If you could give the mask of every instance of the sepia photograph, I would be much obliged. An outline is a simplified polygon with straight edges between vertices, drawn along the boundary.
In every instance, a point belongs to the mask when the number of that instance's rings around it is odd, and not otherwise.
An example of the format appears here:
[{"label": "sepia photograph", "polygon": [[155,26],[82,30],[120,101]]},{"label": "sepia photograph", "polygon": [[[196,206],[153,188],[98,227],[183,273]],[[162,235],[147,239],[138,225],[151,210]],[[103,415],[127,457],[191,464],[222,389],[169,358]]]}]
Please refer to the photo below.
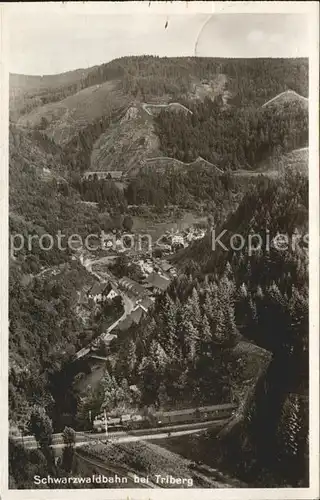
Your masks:
[{"label": "sepia photograph", "polygon": [[8,225],[3,261],[1,319],[3,334],[1,395],[4,462],[0,495],[4,498],[66,498],[74,491],[74,498],[166,498],[248,498],[318,498],[319,355],[318,284],[319,275],[318,56],[318,2],[137,2],[52,2],[3,4],[1,60],[7,73],[1,84],[3,110],[1,128],[3,153],[1,198],[4,228]]}]

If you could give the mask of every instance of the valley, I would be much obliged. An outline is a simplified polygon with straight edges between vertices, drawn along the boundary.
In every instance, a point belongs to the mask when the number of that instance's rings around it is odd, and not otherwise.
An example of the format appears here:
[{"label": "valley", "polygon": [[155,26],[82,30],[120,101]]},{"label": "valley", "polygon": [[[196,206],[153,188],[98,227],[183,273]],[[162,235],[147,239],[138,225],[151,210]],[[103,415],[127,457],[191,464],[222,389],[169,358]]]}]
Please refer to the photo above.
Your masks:
[{"label": "valley", "polygon": [[[16,482],[24,474],[21,488],[30,485],[30,476],[20,471],[16,456],[57,476],[87,470],[120,470],[124,463],[131,474],[154,475],[157,461],[163,475],[170,473],[173,461],[201,487],[274,486],[307,485],[308,423],[308,253],[306,247],[257,249],[251,254],[245,246],[212,249],[212,231],[222,231],[224,244],[238,234],[246,241],[252,233],[266,235],[308,233],[308,61],[302,60],[263,59],[165,58],[139,56],[121,58],[93,68],[40,78],[11,74],[10,127],[10,244],[17,243],[10,251],[9,413],[10,427],[10,473]],[[207,416],[201,424],[180,422],[181,427],[154,435],[151,424],[159,412],[177,415],[230,403],[237,409],[216,426]],[[110,442],[93,441],[94,421],[105,418],[110,428],[121,417],[121,423]],[[137,416],[151,425],[127,432],[121,416]],[[48,244],[63,233],[65,248]]]}]

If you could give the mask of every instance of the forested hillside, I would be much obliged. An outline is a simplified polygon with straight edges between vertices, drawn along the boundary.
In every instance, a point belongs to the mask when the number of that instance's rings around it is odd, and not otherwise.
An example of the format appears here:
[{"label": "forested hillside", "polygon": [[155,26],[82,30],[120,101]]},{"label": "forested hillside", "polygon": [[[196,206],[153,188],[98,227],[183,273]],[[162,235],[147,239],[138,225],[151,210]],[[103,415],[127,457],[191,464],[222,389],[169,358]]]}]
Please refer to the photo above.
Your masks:
[{"label": "forested hillside", "polygon": [[[307,399],[308,391],[308,250],[306,242],[298,238],[296,247],[289,246],[288,251],[271,246],[269,252],[265,246],[251,255],[247,247],[240,251],[226,251],[220,247],[213,253],[209,237],[177,255],[176,262],[182,262],[186,253],[190,258],[184,266],[184,272],[175,280],[167,293],[159,298],[153,311],[140,326],[131,328],[120,346],[114,374],[124,376],[131,383],[137,383],[142,393],[142,403],[163,406],[177,404],[201,405],[213,400],[218,403],[234,399],[240,403],[239,413],[222,434],[222,455],[230,468],[246,480],[261,477],[267,472],[292,484],[306,480],[308,419]],[[232,234],[239,233],[246,239],[252,230],[264,236],[268,229],[273,236],[279,232],[291,236],[298,230],[301,237],[306,234],[308,223],[308,188],[307,179],[298,175],[278,182],[262,180],[253,191],[247,194],[238,208],[223,227],[229,229],[222,241],[226,244]],[[238,364],[237,347],[243,338],[259,346],[272,355],[270,362],[260,363],[260,371],[256,368],[247,393],[243,393],[245,365]]]},{"label": "forested hillside", "polygon": [[226,76],[229,84],[228,89],[231,93],[235,104],[240,105],[252,104],[257,105],[262,104],[281,92],[291,89],[308,98],[308,63],[306,59],[285,60],[281,59],[232,59],[206,58],[162,58],[150,56],[126,57],[115,60],[92,70],[83,83],[85,87],[113,79],[121,80],[124,91],[144,100],[149,97],[153,97],[168,95],[178,97],[193,90],[193,82],[201,79],[210,80],[215,78],[222,74]]},{"label": "forested hillside", "polygon": [[[88,414],[128,407],[133,402],[129,386],[136,388],[134,408],[151,413],[156,409],[192,407],[233,401],[240,408],[217,440],[205,434],[206,447],[220,449],[214,459],[221,467],[253,485],[265,479],[267,485],[307,485],[308,427],[308,128],[308,60],[261,59],[169,58],[143,56],[121,58],[99,66],[60,75],[40,77],[12,76],[10,108],[10,235],[23,235],[24,245],[10,256],[9,406],[11,427],[29,432],[35,418],[59,431],[69,424],[81,430],[89,428]],[[133,227],[133,215],[143,213],[145,226],[154,219],[164,222],[176,211],[203,217],[206,236],[167,258],[175,266],[166,292],[155,291],[154,302],[142,319],[123,332],[116,324],[117,339],[111,345],[111,360],[98,386],[81,397],[73,378],[89,369],[86,364],[71,363],[75,352],[92,341],[114,314],[107,307],[85,319],[79,312],[79,298],[83,290],[97,281],[76,250],[28,248],[28,236],[63,233],[65,238],[112,231],[117,238]],[[286,249],[267,244],[279,233],[289,238]],[[261,249],[252,251],[248,245],[252,233],[261,236]],[[240,250],[232,248],[230,242],[236,233],[245,241]],[[114,273],[115,281],[128,271],[128,265]],[[222,235],[214,249],[212,234]],[[99,171],[110,172],[109,178],[99,179]],[[141,272],[133,276],[145,287]],[[120,170],[126,174],[118,183],[116,175]]]},{"label": "forested hillside", "polygon": [[[290,90],[308,98],[307,61],[303,59],[286,60],[278,59],[260,59],[256,60],[200,58],[163,58],[148,56],[121,58],[89,70],[54,77],[46,76],[38,91],[34,90],[30,98],[31,77],[13,77],[14,93],[11,103],[12,118],[22,127],[41,129],[44,133],[63,149],[70,171],[82,172],[86,170],[126,170],[142,166],[142,159],[154,156],[171,156],[186,162],[195,160],[199,155],[214,163],[217,157],[224,168],[255,168],[256,163],[275,150],[284,150],[307,145],[306,112],[300,109],[299,99],[289,100],[288,104],[259,110],[261,106],[281,93]],[[177,116],[175,111],[162,112],[154,129],[154,121],[140,105],[148,102],[153,104],[176,102],[184,105],[194,112]],[[125,123],[118,124],[131,107],[132,111]],[[22,110],[18,100],[24,99],[29,110]],[[162,152],[158,153],[157,133],[160,139]],[[43,98],[43,86],[47,96]]]},{"label": "forested hillside", "polygon": [[[62,150],[39,131],[24,131],[12,125],[10,129],[9,212],[10,247],[9,314],[10,319],[9,340],[10,371],[9,378],[9,419],[14,429],[17,424],[26,432],[26,427],[33,405],[40,405],[50,413],[54,409],[58,393],[55,384],[56,377],[70,362],[75,352],[91,340],[94,332],[88,331],[76,311],[79,293],[85,285],[90,286],[94,281],[92,277],[75,258],[75,253],[66,243],[69,236],[76,234],[84,238],[91,233],[98,233],[120,226],[117,218],[111,218],[107,212],[98,213],[92,207],[82,203],[80,195],[66,180],[68,164],[64,163]],[[61,241],[64,252],[59,249],[57,236],[60,231],[63,236]],[[45,235],[53,236],[53,247],[46,251],[49,241]],[[30,248],[29,243],[32,236],[36,237]],[[44,236],[43,247],[39,243],[39,239]],[[114,203],[115,213],[119,210],[118,204]]]},{"label": "forested hillside", "polygon": [[200,156],[226,170],[242,168],[254,169],[263,161],[273,155],[279,155],[308,145],[308,109],[297,99],[282,105],[258,108],[251,105],[244,108],[225,107],[222,100],[211,100],[207,97],[203,103],[196,103],[189,105],[193,115],[181,113],[178,115],[162,111],[156,121],[157,125],[157,133],[160,139],[161,149],[165,156],[171,156],[185,162],[190,162]]}]

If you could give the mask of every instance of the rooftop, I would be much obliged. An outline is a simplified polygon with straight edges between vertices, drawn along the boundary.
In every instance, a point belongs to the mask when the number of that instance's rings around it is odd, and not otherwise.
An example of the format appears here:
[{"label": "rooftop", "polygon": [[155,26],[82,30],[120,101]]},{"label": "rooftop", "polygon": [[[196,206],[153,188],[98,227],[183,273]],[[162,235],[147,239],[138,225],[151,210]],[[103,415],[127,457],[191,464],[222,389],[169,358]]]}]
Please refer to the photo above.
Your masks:
[{"label": "rooftop", "polygon": [[153,301],[150,297],[144,297],[146,298],[142,299],[138,305],[142,308],[147,312],[148,309],[152,306],[154,302]]},{"label": "rooftop", "polygon": [[123,277],[119,282],[119,284],[136,294],[139,295],[144,296],[146,295],[146,291],[144,287],[135,281],[127,277]]},{"label": "rooftop", "polygon": [[108,294],[112,289],[117,293],[118,293],[117,289],[109,282],[105,282],[103,283],[97,282],[99,283],[95,283],[87,292],[89,295],[96,296],[100,294]]},{"label": "rooftop", "polygon": [[161,290],[161,291],[165,291],[168,287],[170,284],[170,280],[162,276],[161,276],[157,273],[151,273],[146,279],[147,285],[148,287],[148,285]]},{"label": "rooftop", "polygon": [[117,338],[117,335],[109,333],[107,333],[103,338],[103,339],[106,344],[110,344],[113,339]]},{"label": "rooftop", "polygon": [[103,293],[107,287],[108,285],[107,283],[103,283],[97,282],[99,283],[96,283],[89,289],[88,294],[95,296]]},{"label": "rooftop", "polygon": [[172,264],[168,263],[170,262],[164,261],[160,263],[160,267],[165,271],[167,271],[173,267]]},{"label": "rooftop", "polygon": [[119,323],[119,328],[122,332],[123,331],[129,328],[134,323],[138,324],[140,321],[143,315],[147,311],[139,304],[123,321]]},{"label": "rooftop", "polygon": [[86,171],[85,173],[84,171],[83,177],[87,179],[91,177],[96,176],[100,179],[103,178],[109,178],[109,176],[113,179],[121,179],[123,174],[123,172],[121,171]]}]

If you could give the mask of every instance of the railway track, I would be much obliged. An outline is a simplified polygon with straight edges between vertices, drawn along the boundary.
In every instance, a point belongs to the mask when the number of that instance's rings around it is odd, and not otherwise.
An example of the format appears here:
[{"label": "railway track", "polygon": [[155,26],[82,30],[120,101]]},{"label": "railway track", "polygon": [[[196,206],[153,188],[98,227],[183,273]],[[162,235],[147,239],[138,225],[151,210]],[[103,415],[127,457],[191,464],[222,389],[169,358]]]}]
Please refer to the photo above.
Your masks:
[{"label": "railway track", "polygon": [[[219,420],[215,420],[203,422],[167,426],[136,430],[111,432],[107,436],[102,433],[76,432],[76,439],[75,446],[80,447],[86,444],[97,442],[103,443],[108,440],[120,443],[123,442],[132,442],[142,440],[146,440],[163,439],[178,436],[196,433],[207,430],[208,428],[221,427],[229,420],[227,419],[221,419]],[[38,444],[33,436],[26,436],[22,437],[13,437],[12,439],[30,449],[38,448]],[[62,433],[57,433],[52,436],[52,448],[61,448],[65,447]]]}]

